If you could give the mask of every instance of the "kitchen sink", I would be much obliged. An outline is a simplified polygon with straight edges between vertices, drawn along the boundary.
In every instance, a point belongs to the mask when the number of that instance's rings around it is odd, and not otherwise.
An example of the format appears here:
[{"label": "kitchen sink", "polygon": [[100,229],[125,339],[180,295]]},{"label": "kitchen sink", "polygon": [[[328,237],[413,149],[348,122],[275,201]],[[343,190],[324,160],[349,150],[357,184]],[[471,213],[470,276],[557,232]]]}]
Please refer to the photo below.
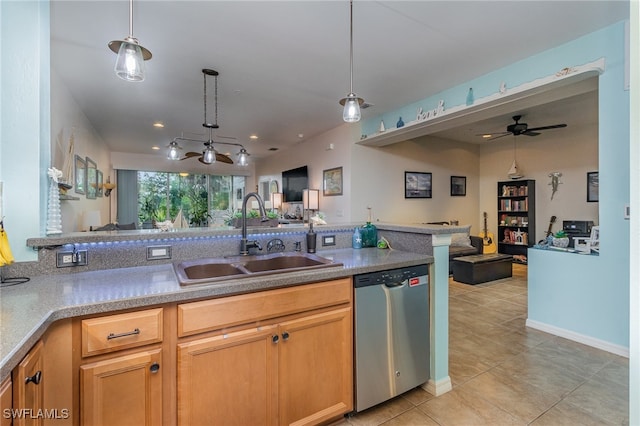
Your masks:
[{"label": "kitchen sink", "polygon": [[180,284],[185,285],[199,284],[252,276],[256,276],[312,269],[341,266],[343,265],[323,257],[307,253],[295,252],[279,253],[251,256],[236,256],[224,258],[208,258],[178,262],[173,265]]}]

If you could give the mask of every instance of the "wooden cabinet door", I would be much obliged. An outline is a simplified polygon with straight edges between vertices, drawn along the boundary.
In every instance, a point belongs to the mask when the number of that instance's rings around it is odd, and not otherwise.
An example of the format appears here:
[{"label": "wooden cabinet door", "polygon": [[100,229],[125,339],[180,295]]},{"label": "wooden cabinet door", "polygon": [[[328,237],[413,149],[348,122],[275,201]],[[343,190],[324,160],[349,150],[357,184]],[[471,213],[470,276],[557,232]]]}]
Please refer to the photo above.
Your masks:
[{"label": "wooden cabinet door", "polygon": [[353,379],[352,320],[350,307],[312,315],[280,324],[280,332],[281,338],[278,369],[279,379],[279,424],[284,425],[316,424],[341,415],[352,410]]},{"label": "wooden cabinet door", "polygon": [[44,390],[43,381],[45,380],[43,368],[43,363],[42,352],[43,344],[40,340],[18,366],[15,370],[16,374],[14,388],[14,409],[22,410],[24,411],[16,411],[20,414],[14,418],[13,424],[17,426],[43,425],[44,416],[39,415],[44,407],[43,400]]},{"label": "wooden cabinet door", "polygon": [[178,344],[178,426],[193,425],[275,425],[277,421],[277,349],[280,344],[276,326],[265,326]]},{"label": "wooden cabinet door", "polygon": [[161,363],[161,349],[152,349],[97,362],[81,366],[80,415],[82,424],[91,426],[158,425],[162,424],[162,375],[159,370]]},{"label": "wooden cabinet door", "polygon": [[11,377],[7,377],[0,385],[0,426],[9,426],[12,424],[11,415],[11,409],[13,408],[12,397],[12,384]]}]

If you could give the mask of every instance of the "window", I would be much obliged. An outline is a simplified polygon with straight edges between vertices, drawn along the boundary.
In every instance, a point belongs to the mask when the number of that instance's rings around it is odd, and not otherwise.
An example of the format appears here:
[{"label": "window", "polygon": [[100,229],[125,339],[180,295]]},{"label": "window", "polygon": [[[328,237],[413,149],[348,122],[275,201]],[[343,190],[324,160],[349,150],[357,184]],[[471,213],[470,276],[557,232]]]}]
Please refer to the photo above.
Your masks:
[{"label": "window", "polygon": [[191,227],[205,227],[211,224],[223,224],[226,217],[232,214],[236,205],[235,199],[244,193],[245,183],[245,176],[228,176],[197,174],[183,175],[176,173],[138,171],[137,175],[138,187],[138,218],[143,228],[152,228],[154,222],[162,222],[168,220],[174,221],[181,209],[183,216]]}]

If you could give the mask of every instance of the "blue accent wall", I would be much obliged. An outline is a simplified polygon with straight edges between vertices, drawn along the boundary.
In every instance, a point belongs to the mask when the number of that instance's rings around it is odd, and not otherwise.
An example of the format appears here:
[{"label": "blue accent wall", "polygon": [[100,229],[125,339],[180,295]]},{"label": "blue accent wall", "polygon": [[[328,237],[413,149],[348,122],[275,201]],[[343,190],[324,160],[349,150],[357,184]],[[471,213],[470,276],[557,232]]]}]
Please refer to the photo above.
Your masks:
[{"label": "blue accent wall", "polygon": [[567,43],[459,85],[387,114],[368,119],[362,123],[362,134],[374,134],[382,119],[387,123],[395,123],[400,115],[406,123],[414,119],[418,108],[434,109],[441,98],[445,101],[445,109],[465,104],[468,89],[472,86],[476,99],[495,93],[503,80],[510,88],[553,74],[564,68],[586,64],[601,58],[605,58],[605,71],[599,78],[599,156],[600,190],[599,215],[601,256],[583,256],[565,253],[534,253],[530,249],[529,264],[529,319],[547,325],[625,348],[629,348],[629,266],[630,230],[629,221],[623,218],[623,209],[630,201],[629,186],[630,179],[629,158],[629,92],[624,90],[624,22],[620,22]]}]

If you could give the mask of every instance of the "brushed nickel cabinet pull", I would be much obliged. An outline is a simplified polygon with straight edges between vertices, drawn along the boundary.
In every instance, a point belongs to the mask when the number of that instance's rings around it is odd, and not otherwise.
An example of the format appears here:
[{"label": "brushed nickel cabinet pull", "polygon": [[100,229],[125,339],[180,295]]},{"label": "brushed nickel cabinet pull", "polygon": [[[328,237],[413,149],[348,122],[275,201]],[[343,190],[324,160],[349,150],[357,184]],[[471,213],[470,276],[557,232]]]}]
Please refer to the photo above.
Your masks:
[{"label": "brushed nickel cabinet pull", "polygon": [[136,327],[133,331],[125,332],[117,334],[111,333],[107,336],[107,340],[109,340],[128,336],[140,334],[140,330]]}]

